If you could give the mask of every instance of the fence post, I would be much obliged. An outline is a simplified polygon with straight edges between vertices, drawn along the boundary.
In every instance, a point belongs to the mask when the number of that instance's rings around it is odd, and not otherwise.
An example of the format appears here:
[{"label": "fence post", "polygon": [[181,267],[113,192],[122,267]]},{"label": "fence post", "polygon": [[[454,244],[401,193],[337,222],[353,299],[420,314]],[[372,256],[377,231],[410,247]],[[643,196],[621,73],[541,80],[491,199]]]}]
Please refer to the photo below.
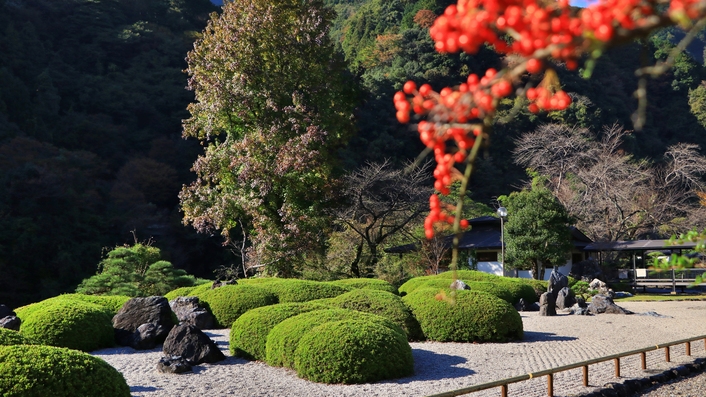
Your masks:
[{"label": "fence post", "polygon": [[553,397],[553,374],[551,373],[547,375],[547,383],[548,397]]},{"label": "fence post", "polygon": [[687,356],[691,356],[691,344],[690,342],[686,342],[686,354]]},{"label": "fence post", "polygon": [[670,362],[670,348],[671,347],[667,346],[665,348],[665,358],[666,362]]},{"label": "fence post", "polygon": [[646,352],[642,352],[640,353],[641,357],[641,364],[642,370],[646,370],[647,368],[646,356]]},{"label": "fence post", "polygon": [[589,383],[588,381],[589,377],[589,370],[588,365],[585,365],[582,367],[583,371],[583,383],[584,387],[588,387]]},{"label": "fence post", "polygon": [[618,378],[620,377],[620,358],[616,358],[614,359],[615,369],[615,377]]}]

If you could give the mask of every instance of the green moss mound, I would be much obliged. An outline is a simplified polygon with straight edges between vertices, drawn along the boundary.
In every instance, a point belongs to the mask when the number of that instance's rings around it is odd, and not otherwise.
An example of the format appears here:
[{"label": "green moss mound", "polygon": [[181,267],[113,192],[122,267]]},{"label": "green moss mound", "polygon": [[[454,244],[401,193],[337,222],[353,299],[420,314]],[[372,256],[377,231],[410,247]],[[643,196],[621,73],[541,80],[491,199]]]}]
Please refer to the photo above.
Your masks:
[{"label": "green moss mound", "polygon": [[343,320],[323,324],[312,329],[302,337],[295,352],[295,369],[300,377],[316,382],[331,383],[364,383],[413,375],[413,361],[411,349],[403,335],[379,323],[365,320]]},{"label": "green moss mound", "polygon": [[213,289],[209,289],[194,296],[198,296],[201,302],[205,304],[214,316],[216,322],[216,326],[220,328],[229,328],[238,318],[249,310],[264,306],[272,305],[277,303],[277,297],[273,294],[261,288],[247,285],[236,284],[238,285],[228,285]]},{"label": "green moss mound", "polygon": [[249,359],[265,361],[266,357],[266,346],[267,338],[271,330],[277,325],[288,318],[307,312],[314,310],[321,310],[329,307],[323,304],[308,302],[302,303],[285,303],[262,307],[250,310],[241,316],[233,323],[230,334],[230,351],[232,355]]},{"label": "green moss mound", "polygon": [[111,320],[113,315],[110,310],[102,306],[71,297],[61,296],[45,300],[16,311],[22,322],[20,329],[20,333],[27,338],[41,344],[87,351],[110,347],[114,346],[114,333]]},{"label": "green moss mound", "polygon": [[[539,296],[535,290],[536,286],[541,286],[541,281],[536,280],[513,278],[502,278],[495,283],[510,291],[512,298],[509,302],[513,304],[517,303],[521,297],[527,303],[538,302]],[[546,285],[544,289],[546,292]]]},{"label": "green moss mound", "polygon": [[328,283],[350,289],[369,289],[386,291],[394,294],[398,294],[398,291],[396,287],[390,283],[384,280],[369,278],[353,278],[349,279],[344,279],[332,281]]},{"label": "green moss mound", "polygon": [[290,368],[294,368],[294,353],[301,338],[312,329],[328,322],[352,319],[366,320],[376,322],[393,330],[399,333],[406,339],[406,334],[399,326],[382,317],[368,313],[345,309],[327,309],[325,310],[316,310],[300,314],[282,321],[273,328],[268,335],[266,343],[266,363],[272,366],[281,366]]},{"label": "green moss mound", "polygon": [[22,335],[18,332],[13,330],[4,328],[0,328],[0,346],[18,345],[25,344],[31,344],[30,340]]},{"label": "green moss mound", "polygon": [[10,397],[130,397],[130,389],[122,375],[115,369],[99,358],[74,350],[49,346],[31,345],[16,345],[12,346],[0,346],[0,395]]},{"label": "green moss mound", "polygon": [[61,295],[61,297],[68,298],[72,298],[86,302],[93,303],[106,308],[115,315],[126,302],[132,298],[128,296],[118,295],[88,295],[76,293],[74,294],[67,294]]},{"label": "green moss mound", "polygon": [[239,283],[243,285],[252,285],[266,290],[276,295],[280,303],[303,302],[319,299],[335,297],[349,291],[351,289],[325,282],[321,282],[308,280],[273,278],[240,279]]},{"label": "green moss mound", "polygon": [[523,324],[519,314],[510,303],[486,292],[467,290],[454,291],[453,295],[449,289],[440,292],[438,288],[421,288],[404,297],[403,301],[408,305],[419,322],[426,339],[443,342],[503,342],[523,339]]},{"label": "green moss mound", "polygon": [[[456,278],[458,279],[470,281],[495,281],[504,277],[497,276],[493,274],[475,270],[456,270]],[[432,277],[454,280],[454,271],[446,271]]]},{"label": "green moss mound", "polygon": [[195,286],[181,287],[168,292],[164,295],[166,299],[170,301],[175,299],[179,297],[198,296],[203,293],[207,291],[211,290],[213,282],[212,281],[208,281]]},{"label": "green moss mound", "polygon": [[408,294],[423,286],[427,281],[436,279],[436,276],[420,276],[418,277],[414,277],[408,280],[404,283],[398,288],[399,293],[402,297]]},{"label": "green moss mound", "polygon": [[400,326],[406,333],[408,340],[413,341],[423,340],[423,335],[420,325],[400,297],[392,293],[386,291],[369,289],[357,289],[352,291],[331,299],[328,303],[333,306],[345,309],[349,309],[379,315],[387,319]]}]

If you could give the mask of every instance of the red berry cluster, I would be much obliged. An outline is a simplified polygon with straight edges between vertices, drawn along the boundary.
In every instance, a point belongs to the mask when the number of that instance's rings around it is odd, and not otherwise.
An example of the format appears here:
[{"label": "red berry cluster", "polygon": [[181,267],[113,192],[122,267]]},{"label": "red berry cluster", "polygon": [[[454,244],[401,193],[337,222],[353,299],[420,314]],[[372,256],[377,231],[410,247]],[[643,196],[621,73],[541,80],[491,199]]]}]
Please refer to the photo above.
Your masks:
[{"label": "red berry cluster", "polygon": [[539,87],[535,88],[529,88],[526,93],[527,98],[531,101],[528,107],[531,112],[536,113],[542,110],[564,110],[570,105],[571,99],[565,91],[561,90],[553,94],[550,90],[543,87]]},{"label": "red berry cluster", "polygon": [[[452,209],[452,206],[444,205],[437,194],[432,194],[430,197],[430,212],[425,219],[424,225],[425,233],[428,240],[434,237],[435,232],[434,228],[437,223],[447,223],[451,226],[455,221],[455,217],[447,214],[445,210]],[[465,230],[469,224],[467,220],[461,218],[460,223],[460,227]]]}]

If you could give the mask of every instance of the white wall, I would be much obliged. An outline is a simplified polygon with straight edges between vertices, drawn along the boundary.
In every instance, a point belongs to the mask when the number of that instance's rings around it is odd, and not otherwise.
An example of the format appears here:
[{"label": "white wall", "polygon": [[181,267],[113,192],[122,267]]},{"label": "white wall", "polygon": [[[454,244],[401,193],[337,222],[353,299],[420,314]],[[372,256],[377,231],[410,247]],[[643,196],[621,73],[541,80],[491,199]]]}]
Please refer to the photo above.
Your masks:
[{"label": "white wall", "polygon": [[499,276],[503,276],[503,271],[501,262],[477,262],[477,270],[480,271],[492,274]]}]

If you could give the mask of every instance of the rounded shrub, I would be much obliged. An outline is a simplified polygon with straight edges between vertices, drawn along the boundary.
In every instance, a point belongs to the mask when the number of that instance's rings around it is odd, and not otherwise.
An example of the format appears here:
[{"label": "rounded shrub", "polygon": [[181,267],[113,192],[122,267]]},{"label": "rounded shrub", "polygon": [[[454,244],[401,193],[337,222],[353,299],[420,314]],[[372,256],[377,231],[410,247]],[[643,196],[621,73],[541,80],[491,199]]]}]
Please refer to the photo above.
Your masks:
[{"label": "rounded shrub", "polygon": [[277,297],[273,294],[261,288],[252,286],[238,284],[236,285],[228,285],[208,290],[193,296],[198,296],[201,302],[205,304],[213,315],[216,323],[216,326],[220,328],[228,328],[242,315],[249,310],[277,303]]},{"label": "rounded shrub", "polygon": [[41,344],[87,351],[110,347],[114,345],[114,331],[112,325],[112,314],[110,310],[102,306],[74,298],[58,296],[29,306],[24,310],[18,310],[17,314],[22,321],[20,328],[20,333],[27,338]]},{"label": "rounded shrub", "polygon": [[400,326],[406,333],[408,340],[415,341],[424,339],[419,324],[410,311],[399,296],[386,291],[369,289],[357,289],[352,291],[331,299],[328,303],[333,306],[345,309],[355,310],[379,315],[387,319]]},{"label": "rounded shrub", "polygon": [[0,346],[4,346],[26,344],[32,344],[29,340],[18,332],[13,330],[4,328],[0,328]]},{"label": "rounded shrub", "polygon": [[436,279],[436,276],[421,276],[417,277],[414,277],[408,280],[404,283],[398,288],[399,294],[402,296],[406,295],[423,286],[427,281]]},{"label": "rounded shrub", "polygon": [[371,278],[352,278],[348,279],[344,279],[332,281],[328,283],[350,289],[369,289],[386,291],[394,294],[398,294],[398,291],[396,287],[390,283],[384,280]]},{"label": "rounded shrub", "polygon": [[77,299],[82,301],[96,304],[109,310],[114,316],[120,309],[132,297],[121,295],[88,295],[75,293],[73,294],[68,294],[60,295],[60,297]]},{"label": "rounded shrub", "polygon": [[195,296],[190,294],[196,287],[194,286],[191,286],[187,287],[180,287],[168,292],[163,296],[169,301],[173,300],[179,297],[182,297]]},{"label": "rounded shrub", "polygon": [[538,302],[539,298],[543,292],[546,292],[547,288],[547,282],[533,279],[515,278],[503,278],[504,285],[513,293],[513,297],[514,299],[512,303],[517,303],[521,297],[528,303]]},{"label": "rounded shrub", "polygon": [[403,298],[404,302],[409,306],[419,323],[426,338],[430,340],[445,342],[503,342],[511,340],[520,340],[523,336],[523,324],[519,314],[510,303],[486,292],[467,290],[452,291],[447,289],[440,292],[438,288],[421,288]]},{"label": "rounded shrub", "polygon": [[319,310],[329,308],[323,304],[308,302],[303,303],[284,303],[261,307],[250,310],[238,318],[232,325],[230,335],[230,351],[232,355],[253,360],[259,360],[264,361],[266,358],[266,347],[267,337],[270,331],[278,324],[288,318],[307,312],[314,310]]},{"label": "rounded shrub", "polygon": [[368,313],[345,309],[328,309],[324,310],[316,310],[300,314],[289,318],[276,325],[270,332],[267,338],[266,347],[266,363],[272,366],[281,366],[290,368],[294,368],[294,353],[300,340],[307,332],[316,327],[328,322],[352,319],[359,319],[377,322],[399,333],[406,339],[406,334],[399,326],[380,316]]},{"label": "rounded shrub", "polygon": [[300,377],[316,382],[331,383],[364,383],[387,379],[399,378],[413,374],[414,365],[411,348],[403,335],[379,323],[365,320],[343,320],[323,324],[312,329],[302,337],[295,352],[295,369]]},{"label": "rounded shrub", "polygon": [[280,303],[300,302],[304,302],[318,299],[335,297],[349,291],[351,289],[325,282],[295,279],[271,278],[256,278],[254,279],[245,279],[238,282],[245,285],[252,285],[266,290],[276,295]]},{"label": "rounded shrub", "polygon": [[31,345],[15,345],[13,346],[0,346],[0,395],[7,397],[130,397],[130,389],[121,373],[101,359],[79,351],[49,346]]},{"label": "rounded shrub", "polygon": [[[466,281],[495,281],[504,277],[480,271],[474,270],[457,270],[455,277],[458,279]],[[454,271],[446,271],[432,277],[454,280]]]}]

